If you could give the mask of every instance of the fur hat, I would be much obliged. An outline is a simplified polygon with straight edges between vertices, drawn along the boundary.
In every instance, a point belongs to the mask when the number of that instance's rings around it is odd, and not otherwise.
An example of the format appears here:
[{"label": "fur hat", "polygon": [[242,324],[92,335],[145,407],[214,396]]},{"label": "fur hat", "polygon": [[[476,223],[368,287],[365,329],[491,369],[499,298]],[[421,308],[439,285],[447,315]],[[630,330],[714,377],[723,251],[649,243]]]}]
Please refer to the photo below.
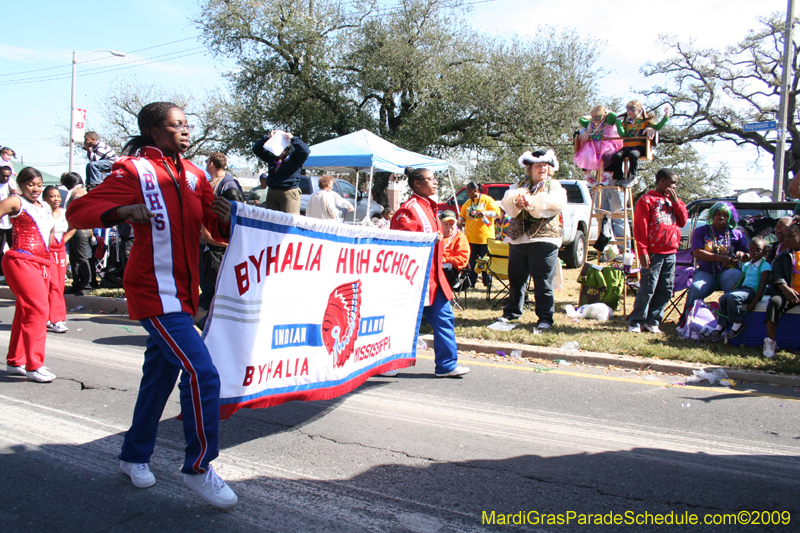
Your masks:
[{"label": "fur hat", "polygon": [[526,152],[521,155],[518,161],[521,167],[523,167],[537,163],[544,163],[553,167],[554,171],[559,170],[559,164],[556,156],[553,150],[551,149],[546,152],[539,150]]}]

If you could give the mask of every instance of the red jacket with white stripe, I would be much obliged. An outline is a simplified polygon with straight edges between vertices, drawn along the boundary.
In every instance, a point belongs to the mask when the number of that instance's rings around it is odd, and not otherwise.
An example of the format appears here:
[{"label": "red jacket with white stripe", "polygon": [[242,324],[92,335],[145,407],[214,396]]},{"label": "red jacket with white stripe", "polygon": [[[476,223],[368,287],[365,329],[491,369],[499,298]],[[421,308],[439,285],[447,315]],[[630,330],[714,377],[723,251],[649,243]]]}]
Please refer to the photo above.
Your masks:
[{"label": "red jacket with white stripe", "polygon": [[230,228],[219,228],[219,218],[210,210],[215,195],[202,170],[187,160],[180,159],[177,169],[171,158],[165,158],[160,150],[148,145],[139,151],[136,157],[123,157],[115,163],[109,176],[99,185],[83,197],[72,200],[67,211],[67,219],[72,227],[83,229],[112,226],[122,222],[114,216],[117,207],[144,204],[156,216],[147,223],[132,224],[135,238],[123,279],[127,299],[130,318],[138,320],[173,312],[186,312],[192,315],[197,313],[199,294],[199,247],[201,226],[205,226],[216,240],[227,241],[220,235],[221,231],[227,233]]},{"label": "red jacket with white stripe", "polygon": [[[415,194],[400,206],[393,217],[391,223],[391,229],[396,230],[442,234],[441,222],[436,215],[436,204],[433,200]],[[453,293],[442,269],[443,247],[441,238],[434,244],[434,254],[429,275],[429,292],[425,302],[425,306],[431,305],[434,301],[437,288],[441,288],[448,301],[453,298]]]}]

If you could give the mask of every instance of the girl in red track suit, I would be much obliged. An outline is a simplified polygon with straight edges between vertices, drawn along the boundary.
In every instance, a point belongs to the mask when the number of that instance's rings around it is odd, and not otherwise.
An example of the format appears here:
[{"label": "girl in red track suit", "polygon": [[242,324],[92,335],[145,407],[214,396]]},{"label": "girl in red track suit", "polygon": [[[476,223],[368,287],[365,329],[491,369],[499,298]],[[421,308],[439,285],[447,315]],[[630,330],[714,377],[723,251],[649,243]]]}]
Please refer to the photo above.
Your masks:
[{"label": "girl in red track suit", "polygon": [[147,104],[137,116],[141,135],[131,139],[122,151],[124,156],[115,163],[109,176],[89,193],[72,201],[67,209],[67,218],[71,226],[78,228],[111,227],[125,220],[133,226],[135,238],[123,280],[131,319],[137,319],[149,334],[143,367],[143,374],[131,427],[126,434],[119,457],[121,469],[139,489],[151,486],[157,481],[148,466],[154,449],[160,417],[180,372],[180,396],[184,432],[187,442],[183,467],[184,483],[215,507],[228,508],[237,503],[237,497],[215,472],[210,462],[218,456],[219,398],[219,376],[206,347],[193,325],[199,298],[199,247],[201,227],[208,229],[215,240],[226,241],[229,232],[230,202],[216,197],[202,170],[180,156],[188,149],[191,126],[182,110],[168,101]]},{"label": "girl in red track suit", "polygon": [[60,208],[61,195],[57,187],[51,185],[44,189],[43,199],[52,209],[54,221],[54,237],[50,249],[51,258],[49,292],[49,319],[47,325],[47,330],[59,333],[64,333],[68,331],[66,324],[66,306],[64,296],[65,280],[67,265],[67,255],[65,245],[76,231],[69,227],[64,210]]},{"label": "girl in red track suit", "polygon": [[50,207],[38,201],[43,189],[41,172],[31,167],[27,167],[20,171],[17,182],[23,196],[13,196],[0,202],[0,217],[8,214],[11,221],[13,248],[4,254],[2,261],[3,270],[10,288],[16,296],[15,310],[7,359],[8,374],[26,376],[28,380],[41,383],[50,382],[57,377],[44,366],[46,326],[48,315],[49,267],[51,263],[49,247],[52,241],[54,221]]}]

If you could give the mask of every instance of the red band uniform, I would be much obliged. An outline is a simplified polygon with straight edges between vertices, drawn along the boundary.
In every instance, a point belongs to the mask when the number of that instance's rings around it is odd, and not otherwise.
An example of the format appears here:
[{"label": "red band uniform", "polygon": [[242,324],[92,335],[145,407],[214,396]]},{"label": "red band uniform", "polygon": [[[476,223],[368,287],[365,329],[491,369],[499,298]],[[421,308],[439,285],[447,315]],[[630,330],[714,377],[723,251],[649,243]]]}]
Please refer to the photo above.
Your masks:
[{"label": "red band uniform", "polygon": [[13,248],[4,254],[2,261],[3,270],[10,288],[16,297],[15,310],[7,359],[7,365],[17,367],[24,366],[27,372],[34,372],[44,365],[46,333],[46,324],[48,317],[49,268],[51,263],[49,247],[54,223],[51,208],[45,204],[38,206],[27,201],[24,197],[20,196],[20,209],[17,215],[8,215],[11,221]]},{"label": "red band uniform", "polygon": [[143,204],[156,216],[147,223],[132,224],[135,238],[123,279],[131,319],[138,319],[149,334],[141,384],[131,428],[126,434],[119,459],[131,463],[148,463],[153,452],[159,420],[179,373],[183,370],[179,386],[184,428],[187,443],[183,474],[206,473],[209,462],[218,456],[219,394],[219,377],[204,343],[193,327],[192,317],[197,313],[199,294],[199,248],[201,225],[208,229],[215,240],[228,241],[220,233],[219,220],[211,209],[214,193],[202,170],[188,161],[180,159],[177,166],[156,147],[146,146],[139,150],[137,157],[123,157],[115,163],[109,176],[88,194],[71,202],[67,214],[70,225],[77,228],[110,227],[123,221],[116,218],[115,211],[120,206]]}]

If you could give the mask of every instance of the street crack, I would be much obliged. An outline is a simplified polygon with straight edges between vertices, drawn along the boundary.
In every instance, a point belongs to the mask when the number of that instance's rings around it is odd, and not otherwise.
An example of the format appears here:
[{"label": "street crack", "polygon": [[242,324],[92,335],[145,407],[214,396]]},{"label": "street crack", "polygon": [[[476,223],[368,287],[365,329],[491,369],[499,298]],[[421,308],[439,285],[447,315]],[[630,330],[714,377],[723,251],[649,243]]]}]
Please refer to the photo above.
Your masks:
[{"label": "street crack", "polygon": [[80,391],[87,390],[108,390],[120,392],[129,392],[129,389],[124,389],[113,387],[97,387],[89,385],[82,381],[71,378],[62,378],[61,381],[71,381],[76,383],[80,385]]}]

